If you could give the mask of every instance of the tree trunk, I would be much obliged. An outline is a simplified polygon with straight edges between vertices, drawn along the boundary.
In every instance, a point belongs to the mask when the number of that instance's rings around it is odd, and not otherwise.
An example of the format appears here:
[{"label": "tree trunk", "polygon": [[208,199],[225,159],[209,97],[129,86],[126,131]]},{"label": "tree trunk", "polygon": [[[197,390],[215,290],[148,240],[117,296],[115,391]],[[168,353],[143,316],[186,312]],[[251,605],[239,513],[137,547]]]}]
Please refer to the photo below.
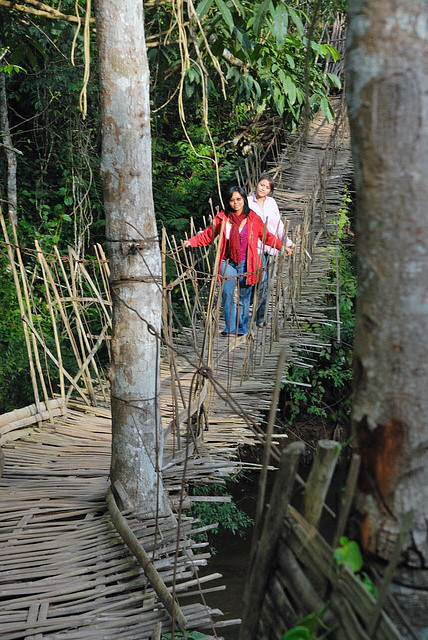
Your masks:
[{"label": "tree trunk", "polygon": [[6,85],[5,73],[0,72],[0,124],[2,141],[5,151],[7,163],[7,189],[8,211],[16,225],[17,221],[17,186],[16,182],[17,164],[16,152],[13,146],[9,125]]},{"label": "tree trunk", "polygon": [[358,290],[355,360],[355,393],[353,420],[362,460],[358,503],[363,547],[380,559],[388,559],[405,513],[414,510],[412,531],[403,549],[401,566],[395,578],[394,590],[404,610],[423,638],[428,638],[428,557],[427,534],[428,512],[428,466],[426,462],[428,447],[428,338],[428,100],[428,8],[426,0],[350,0],[350,21],[347,46],[348,100],[357,193],[357,236]]},{"label": "tree trunk", "polygon": [[149,75],[144,34],[143,0],[99,0],[97,12],[97,33],[100,55],[102,142],[102,172],[106,218],[106,233],[110,249],[113,316],[111,385],[113,432],[111,474],[112,487],[118,480],[134,505],[148,512],[154,512],[158,503],[163,513],[166,509],[160,476],[162,445],[159,400],[159,342],[161,314],[161,265],[152,194],[149,92]]}]

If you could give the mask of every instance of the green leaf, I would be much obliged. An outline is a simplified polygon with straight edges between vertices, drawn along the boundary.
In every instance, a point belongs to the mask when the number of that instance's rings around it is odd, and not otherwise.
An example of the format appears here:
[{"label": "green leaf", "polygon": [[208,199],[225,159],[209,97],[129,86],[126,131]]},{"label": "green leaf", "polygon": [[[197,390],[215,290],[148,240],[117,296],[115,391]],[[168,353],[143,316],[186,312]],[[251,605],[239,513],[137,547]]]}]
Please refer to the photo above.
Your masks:
[{"label": "green leaf", "polygon": [[327,76],[331,83],[333,85],[339,88],[340,89],[342,88],[342,84],[339,77],[336,74],[332,73],[327,73]]},{"label": "green leaf", "polygon": [[347,537],[340,537],[340,544],[342,545],[334,550],[334,557],[338,565],[346,564],[354,573],[358,571],[363,567],[363,562],[359,547],[357,543],[348,539]]},{"label": "green leaf", "polygon": [[287,76],[284,88],[288,96],[288,100],[291,105],[295,104],[296,96],[296,87],[294,83],[289,76]]},{"label": "green leaf", "polygon": [[242,29],[235,27],[234,31],[234,35],[244,51],[247,52],[252,52],[254,48],[254,45],[249,38],[247,32],[242,30]]},{"label": "green leaf", "polygon": [[301,20],[296,11],[288,6],[288,11],[292,20],[294,23],[301,38],[302,36],[303,38],[304,30],[303,25]]},{"label": "green leaf", "polygon": [[325,57],[325,53],[323,53],[321,46],[316,42],[315,41],[311,41],[311,48],[317,53],[323,57]]},{"label": "green leaf", "polygon": [[229,80],[233,78],[234,78],[236,82],[240,77],[240,74],[238,70],[235,66],[230,66],[226,74],[226,80]]},{"label": "green leaf", "polygon": [[316,104],[317,104],[319,100],[319,96],[318,94],[314,94],[310,97],[309,102],[310,106],[312,107]]},{"label": "green leaf", "polygon": [[336,48],[329,44],[322,45],[328,53],[329,53],[333,60],[333,62],[335,62],[340,59],[342,58]]},{"label": "green leaf", "polygon": [[298,87],[296,85],[296,96],[297,100],[300,105],[304,102],[304,94],[302,90]]},{"label": "green leaf", "polygon": [[361,572],[358,576],[363,585],[364,585],[371,595],[376,599],[378,598],[378,592],[377,588],[369,576],[365,572]]},{"label": "green leaf", "polygon": [[196,8],[196,12],[201,21],[205,16],[206,16],[210,9],[213,3],[213,0],[202,0],[198,5]]},{"label": "green leaf", "polygon": [[229,8],[228,8],[223,0],[215,0],[217,6],[223,18],[223,19],[229,28],[230,32],[232,32],[234,27],[234,24],[232,14]]},{"label": "green leaf", "polygon": [[258,36],[260,32],[261,28],[263,22],[269,7],[271,0],[265,0],[259,7],[254,19],[253,25],[253,29],[256,36]]},{"label": "green leaf", "polygon": [[294,60],[292,56],[288,54],[286,54],[286,58],[289,64],[291,69],[295,69],[295,64]]},{"label": "green leaf", "polygon": [[272,28],[272,33],[275,37],[278,48],[281,49],[284,45],[287,37],[288,29],[288,12],[287,8],[284,4],[280,4],[276,9],[273,19]]},{"label": "green leaf", "polygon": [[[207,634],[196,631],[186,632],[186,638],[189,640],[197,640],[205,638],[207,638]],[[161,637],[161,640],[171,640],[173,634],[169,633],[163,633]],[[183,640],[184,636],[180,633],[175,632],[174,636],[175,640]]]},{"label": "green leaf", "polygon": [[287,632],[282,638],[282,640],[315,640],[313,635],[307,627],[301,626],[300,625],[294,627]]},{"label": "green leaf", "polygon": [[331,111],[330,103],[326,97],[322,97],[320,101],[320,107],[323,114],[326,118],[329,123],[333,122],[333,117]]}]

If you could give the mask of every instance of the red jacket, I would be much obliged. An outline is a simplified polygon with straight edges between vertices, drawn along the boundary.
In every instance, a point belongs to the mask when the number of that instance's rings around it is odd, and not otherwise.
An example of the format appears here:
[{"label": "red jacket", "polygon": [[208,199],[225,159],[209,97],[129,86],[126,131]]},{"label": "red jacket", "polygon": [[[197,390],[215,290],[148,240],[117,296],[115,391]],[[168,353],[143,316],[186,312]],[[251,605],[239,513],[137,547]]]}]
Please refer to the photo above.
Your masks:
[{"label": "red jacket", "polygon": [[[261,218],[251,209],[247,218],[248,232],[247,263],[247,284],[251,285],[259,281],[261,272],[262,264],[257,249],[258,239],[262,240],[265,226]],[[230,225],[228,218],[223,210],[215,216],[212,224],[205,229],[189,239],[190,245],[193,247],[209,245],[213,239],[213,228],[215,236],[219,235],[223,221],[226,221],[224,225],[220,245],[219,274],[221,269],[221,262],[225,254],[227,240],[226,233],[227,225]],[[266,229],[264,243],[277,249],[281,249],[281,240],[277,238]]]}]

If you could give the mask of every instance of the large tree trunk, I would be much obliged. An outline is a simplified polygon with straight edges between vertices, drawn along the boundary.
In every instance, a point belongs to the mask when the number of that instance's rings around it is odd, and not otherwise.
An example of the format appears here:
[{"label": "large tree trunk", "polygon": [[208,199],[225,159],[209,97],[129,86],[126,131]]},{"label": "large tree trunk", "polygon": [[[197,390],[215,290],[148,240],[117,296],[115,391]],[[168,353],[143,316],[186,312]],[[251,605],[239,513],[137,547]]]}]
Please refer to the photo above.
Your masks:
[{"label": "large tree trunk", "polygon": [[5,73],[0,72],[0,124],[2,141],[5,151],[7,163],[7,191],[8,211],[16,225],[17,222],[17,185],[16,181],[17,165],[17,156],[16,151],[13,146],[12,138],[10,134],[6,86]]},{"label": "large tree trunk", "polygon": [[355,358],[355,396],[353,418],[362,460],[362,470],[359,486],[359,507],[362,517],[361,531],[364,548],[381,559],[388,559],[405,513],[415,510],[412,531],[404,546],[401,566],[395,578],[394,590],[404,610],[423,638],[428,638],[428,466],[427,462],[428,442],[428,183],[428,6],[425,0],[350,0],[350,20],[347,51],[348,95],[357,195],[357,228],[358,292]]},{"label": "large tree trunk", "polygon": [[112,486],[119,480],[134,505],[149,512],[155,511],[159,497],[161,512],[166,509],[160,478],[162,444],[159,401],[159,343],[161,311],[161,264],[152,196],[149,94],[149,75],[144,34],[143,0],[98,0],[97,33],[100,55],[100,71],[102,102],[102,171],[106,217],[106,232],[110,249],[113,308],[112,364],[111,383],[113,434],[111,472]]}]

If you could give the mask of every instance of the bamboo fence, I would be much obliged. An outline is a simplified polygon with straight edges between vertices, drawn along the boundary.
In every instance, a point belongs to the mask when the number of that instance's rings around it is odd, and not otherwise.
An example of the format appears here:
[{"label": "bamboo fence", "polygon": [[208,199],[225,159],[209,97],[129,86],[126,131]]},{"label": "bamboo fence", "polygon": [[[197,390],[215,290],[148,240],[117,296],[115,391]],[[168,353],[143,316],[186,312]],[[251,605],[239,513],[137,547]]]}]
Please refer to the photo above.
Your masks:
[{"label": "bamboo fence", "polygon": [[[384,608],[387,599],[392,600],[388,588],[399,559],[401,548],[412,525],[408,517],[403,521],[400,533],[389,563],[384,572],[383,581],[376,585],[378,591],[376,599],[355,572],[345,563],[340,565],[335,561],[334,550],[344,532],[355,490],[360,460],[355,453],[350,465],[343,498],[328,542],[319,529],[327,495],[341,448],[337,441],[320,440],[312,467],[304,488],[302,514],[291,505],[298,461],[305,448],[303,443],[293,443],[283,452],[269,506],[264,515],[264,525],[253,546],[253,560],[247,580],[244,601],[243,621],[240,628],[239,640],[280,640],[286,632],[309,616],[318,622],[317,636],[337,640],[401,640],[402,636]],[[398,612],[395,602],[393,611]]]}]

